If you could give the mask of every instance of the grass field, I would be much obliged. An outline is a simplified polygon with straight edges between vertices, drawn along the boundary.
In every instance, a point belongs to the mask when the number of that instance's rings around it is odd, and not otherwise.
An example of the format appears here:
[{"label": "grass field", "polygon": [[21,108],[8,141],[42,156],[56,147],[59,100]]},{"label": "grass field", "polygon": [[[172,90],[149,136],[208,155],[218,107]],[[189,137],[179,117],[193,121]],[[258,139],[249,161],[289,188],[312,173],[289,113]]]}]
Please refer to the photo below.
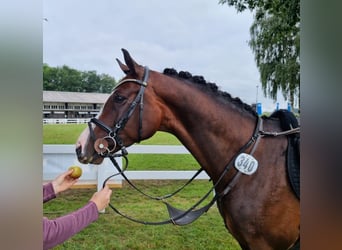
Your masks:
[{"label": "grass field", "polygon": [[[53,249],[96,249],[100,250],[115,249],[168,249],[172,250],[219,249],[233,250],[240,249],[237,243],[227,231],[215,204],[207,213],[191,224],[182,227],[173,225],[153,226],[138,224],[121,217],[108,207],[105,213],[100,215],[98,220],[64,243]],[[111,203],[124,213],[142,220],[151,221],[159,221],[168,219],[166,207],[162,203],[147,199],[135,191],[125,183],[122,188],[114,189],[111,199]],[[167,169],[171,170],[186,169],[198,169],[198,165],[191,155],[139,155],[129,154],[129,169],[147,170],[152,169]],[[72,189],[63,193],[55,199],[43,205],[44,215],[50,219],[61,216],[82,207],[96,190],[92,189]],[[78,136],[87,125],[43,125],[43,144],[74,144]],[[186,210],[201,198],[211,187],[211,182],[203,180],[197,180],[171,200],[169,203],[180,209]],[[134,183],[147,193],[155,195],[163,195],[171,192],[181,185],[185,181],[135,181]],[[150,139],[141,143],[159,145],[163,144],[174,145],[180,144],[176,138],[166,133],[158,133]],[[206,200],[201,206],[207,204]]]}]

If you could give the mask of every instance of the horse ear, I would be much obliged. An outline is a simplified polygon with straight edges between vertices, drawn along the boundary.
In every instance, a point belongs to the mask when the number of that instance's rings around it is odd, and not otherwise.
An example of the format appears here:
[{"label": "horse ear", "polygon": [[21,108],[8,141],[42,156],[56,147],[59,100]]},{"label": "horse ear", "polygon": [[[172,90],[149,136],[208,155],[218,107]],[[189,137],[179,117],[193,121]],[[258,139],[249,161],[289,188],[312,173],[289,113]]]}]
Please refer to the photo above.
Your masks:
[{"label": "horse ear", "polygon": [[129,70],[128,66],[127,66],[120,61],[120,60],[116,58],[116,60],[118,63],[122,71],[126,74],[128,74],[130,70]]},{"label": "horse ear", "polygon": [[132,75],[137,75],[136,70],[136,68],[138,65],[132,58],[126,49],[122,48],[122,51],[124,55],[124,59],[127,66],[125,67],[128,67],[129,71]]}]

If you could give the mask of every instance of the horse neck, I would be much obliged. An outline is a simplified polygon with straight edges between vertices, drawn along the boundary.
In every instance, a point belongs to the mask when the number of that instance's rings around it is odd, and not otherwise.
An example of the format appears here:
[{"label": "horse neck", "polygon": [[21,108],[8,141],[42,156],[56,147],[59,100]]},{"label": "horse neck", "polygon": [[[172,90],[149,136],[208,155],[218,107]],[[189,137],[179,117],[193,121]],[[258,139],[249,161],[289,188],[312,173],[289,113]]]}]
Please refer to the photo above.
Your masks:
[{"label": "horse neck", "polygon": [[250,138],[253,134],[257,118],[247,111],[243,111],[232,103],[225,103],[200,90],[191,83],[185,83],[179,80],[171,78],[168,82],[158,81],[159,88],[155,89],[156,93],[162,100],[163,118],[159,130],[169,132],[175,135],[192,154],[213,180],[218,172],[211,167],[222,169],[233,156]]}]

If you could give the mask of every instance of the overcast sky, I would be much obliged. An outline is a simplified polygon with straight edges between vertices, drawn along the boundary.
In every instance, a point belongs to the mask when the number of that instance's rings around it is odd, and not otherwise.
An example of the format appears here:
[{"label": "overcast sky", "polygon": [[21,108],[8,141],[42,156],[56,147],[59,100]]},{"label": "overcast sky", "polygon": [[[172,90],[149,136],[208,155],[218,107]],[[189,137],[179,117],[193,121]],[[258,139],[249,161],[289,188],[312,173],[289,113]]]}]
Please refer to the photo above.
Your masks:
[{"label": "overcast sky", "polygon": [[[43,21],[43,61],[51,66],[60,66],[65,65],[80,70],[95,70],[99,73],[106,73],[119,80],[123,75],[114,58],[123,59],[121,48],[126,48],[137,62],[157,71],[161,71],[167,67],[172,67],[179,71],[188,71],[194,75],[203,75],[206,80],[217,83],[220,89],[229,93],[234,97],[238,97],[248,104],[256,103],[257,97],[262,104],[263,111],[273,111],[276,106],[275,101],[264,98],[260,85],[259,74],[254,60],[254,56],[248,44],[250,38],[249,29],[253,20],[253,14],[248,11],[237,13],[235,8],[218,4],[218,0],[175,0],[171,1],[151,0],[101,0],[97,1],[83,0],[45,0],[44,4],[43,17],[47,19]],[[280,108],[287,108],[285,100],[279,95]]]}]

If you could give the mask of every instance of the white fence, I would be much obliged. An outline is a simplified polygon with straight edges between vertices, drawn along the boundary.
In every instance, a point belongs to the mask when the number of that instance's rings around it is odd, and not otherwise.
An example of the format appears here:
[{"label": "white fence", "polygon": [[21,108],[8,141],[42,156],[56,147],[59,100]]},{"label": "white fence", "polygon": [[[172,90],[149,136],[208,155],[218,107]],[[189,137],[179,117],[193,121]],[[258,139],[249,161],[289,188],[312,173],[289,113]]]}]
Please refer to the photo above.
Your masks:
[{"label": "white fence", "polygon": [[43,120],[43,124],[83,124],[89,122],[90,118],[44,118]]},{"label": "white fence", "polygon": [[[111,175],[117,172],[111,161],[107,157],[101,165],[83,164],[78,162],[75,152],[75,145],[43,145],[43,179],[45,182],[53,179],[59,174],[64,172],[72,165],[77,165],[82,167],[83,173],[79,180],[79,184],[96,184],[98,189],[101,189],[104,180]],[[127,170],[125,173],[128,178],[133,180],[136,179],[145,179],[149,180],[154,179],[189,179],[194,175],[196,171],[135,171]],[[184,146],[156,145],[134,145],[128,148],[129,154],[189,154],[189,151]],[[119,175],[112,178],[110,183],[117,184],[121,184],[123,178]],[[204,171],[195,179],[210,179]],[[122,166],[122,159],[117,159],[120,166]]]}]

